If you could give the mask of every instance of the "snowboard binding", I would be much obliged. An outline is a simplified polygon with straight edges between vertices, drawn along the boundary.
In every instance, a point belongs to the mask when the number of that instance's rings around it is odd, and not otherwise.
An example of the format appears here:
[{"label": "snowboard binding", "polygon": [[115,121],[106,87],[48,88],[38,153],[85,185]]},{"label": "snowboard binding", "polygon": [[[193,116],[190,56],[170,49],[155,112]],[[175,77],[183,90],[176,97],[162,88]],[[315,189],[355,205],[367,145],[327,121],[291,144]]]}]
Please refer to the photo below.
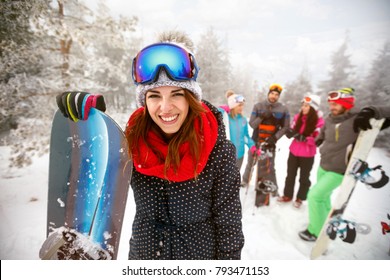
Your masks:
[{"label": "snowboard binding", "polygon": [[269,180],[261,180],[263,181],[259,181],[257,186],[256,187],[256,191],[262,192],[264,194],[269,194],[274,192],[277,191],[278,188],[276,184],[273,182]]},{"label": "snowboard binding", "polygon": [[262,142],[259,147],[261,152],[258,158],[258,160],[264,160],[268,158],[272,158],[273,156],[273,152],[274,148],[270,147],[266,142]]},{"label": "snowboard binding", "polygon": [[[356,179],[369,186],[376,189],[381,188],[386,185],[389,181],[389,177],[386,175],[384,170],[383,170],[381,165],[375,166],[377,167],[371,168],[369,167],[367,162],[357,159],[353,165],[351,173],[355,178]],[[375,170],[381,171],[380,172],[379,176],[373,176],[373,174]]]},{"label": "snowboard binding", "polygon": [[371,232],[370,226],[366,224],[359,224],[348,220],[342,219],[339,215],[330,221],[326,230],[327,234],[331,240],[335,240],[337,236],[343,241],[347,243],[352,243],[355,241],[357,233],[363,234],[367,234]]}]

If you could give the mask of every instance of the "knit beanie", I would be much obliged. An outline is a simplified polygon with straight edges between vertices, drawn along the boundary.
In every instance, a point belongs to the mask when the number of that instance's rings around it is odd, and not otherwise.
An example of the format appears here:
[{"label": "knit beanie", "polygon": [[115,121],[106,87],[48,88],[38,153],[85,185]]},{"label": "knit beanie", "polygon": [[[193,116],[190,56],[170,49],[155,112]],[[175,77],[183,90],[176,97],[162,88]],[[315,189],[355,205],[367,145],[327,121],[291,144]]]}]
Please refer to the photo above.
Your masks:
[{"label": "knit beanie", "polygon": [[273,83],[275,84],[271,84],[269,88],[269,92],[267,93],[273,92],[271,91],[275,91],[279,93],[280,95],[283,89],[283,87],[279,84]]},{"label": "knit beanie", "polygon": [[309,104],[314,110],[318,111],[321,101],[320,96],[316,95],[308,95],[303,98],[302,102]]},{"label": "knit beanie", "polygon": [[[199,85],[195,80],[181,81],[176,81],[171,79],[167,74],[163,68],[158,75],[158,79],[154,82],[147,84],[140,84],[136,86],[136,98],[138,106],[142,107],[145,106],[145,98],[146,92],[155,88],[165,86],[174,86],[187,89],[192,92],[197,99],[201,102],[202,96],[202,91]],[[182,48],[186,49],[188,52],[192,53],[193,43],[186,34],[180,31],[172,30],[174,31],[169,31],[159,34],[158,42],[162,43],[168,43],[177,45]]]},{"label": "knit beanie", "polygon": [[[333,102],[342,105],[345,109],[349,110],[353,108],[355,104],[354,88],[343,88],[337,91],[332,91],[328,93],[328,102]],[[338,93],[341,95],[337,98],[329,98],[329,95],[333,93]]]},{"label": "knit beanie", "polygon": [[197,99],[201,102],[202,96],[202,91],[199,85],[195,80],[183,81],[177,81],[171,80],[164,70],[161,70],[158,77],[158,81],[148,84],[139,84],[136,88],[136,98],[138,106],[141,107],[145,106],[145,98],[146,92],[155,88],[165,86],[173,86],[187,89],[192,92]]}]

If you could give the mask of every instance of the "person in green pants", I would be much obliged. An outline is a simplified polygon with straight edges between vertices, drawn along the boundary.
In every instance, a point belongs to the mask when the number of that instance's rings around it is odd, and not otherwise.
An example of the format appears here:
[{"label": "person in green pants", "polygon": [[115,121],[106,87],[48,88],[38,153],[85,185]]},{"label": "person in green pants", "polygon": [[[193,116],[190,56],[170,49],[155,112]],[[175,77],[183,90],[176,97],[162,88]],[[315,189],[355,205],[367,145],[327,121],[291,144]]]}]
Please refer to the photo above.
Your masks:
[{"label": "person in green pants", "polygon": [[315,241],[320,232],[325,221],[331,209],[331,197],[333,190],[337,188],[341,183],[347,166],[348,155],[352,149],[353,143],[356,141],[358,133],[353,131],[353,122],[358,112],[354,110],[355,98],[353,88],[344,88],[338,91],[332,91],[328,93],[329,114],[325,120],[325,124],[316,140],[317,147],[321,145],[320,150],[321,159],[319,168],[317,174],[317,183],[309,189],[308,196],[309,224],[306,230],[299,232],[299,236],[304,240],[309,241]]},{"label": "person in green pants", "polygon": [[320,232],[331,209],[331,197],[333,190],[340,186],[346,170],[350,154],[352,150],[360,129],[366,130],[370,128],[368,120],[371,118],[386,118],[385,125],[381,128],[389,127],[390,107],[374,106],[365,107],[360,111],[354,108],[355,100],[354,89],[350,88],[344,88],[337,91],[332,91],[328,93],[328,101],[330,113],[327,117],[319,135],[316,139],[316,145],[320,147],[321,160],[317,173],[317,183],[309,189],[308,196],[309,223],[306,230],[299,232],[299,237],[306,241],[315,241]]}]

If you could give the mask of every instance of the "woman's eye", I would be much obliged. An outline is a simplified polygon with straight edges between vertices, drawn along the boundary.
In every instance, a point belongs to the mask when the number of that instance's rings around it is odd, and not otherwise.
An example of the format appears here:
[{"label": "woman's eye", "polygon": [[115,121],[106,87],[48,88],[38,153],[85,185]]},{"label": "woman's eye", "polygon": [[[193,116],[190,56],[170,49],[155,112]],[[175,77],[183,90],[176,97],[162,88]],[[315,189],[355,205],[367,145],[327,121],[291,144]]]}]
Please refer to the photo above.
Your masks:
[{"label": "woman's eye", "polygon": [[157,94],[150,94],[146,97],[151,98],[158,98],[161,97]]}]

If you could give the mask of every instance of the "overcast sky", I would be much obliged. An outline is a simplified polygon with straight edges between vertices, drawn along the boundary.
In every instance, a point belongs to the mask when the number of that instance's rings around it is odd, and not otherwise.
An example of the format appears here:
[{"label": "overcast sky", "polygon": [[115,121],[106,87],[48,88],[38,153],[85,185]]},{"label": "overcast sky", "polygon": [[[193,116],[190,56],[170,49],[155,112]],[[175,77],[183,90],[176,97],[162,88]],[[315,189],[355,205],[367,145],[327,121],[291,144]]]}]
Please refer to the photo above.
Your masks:
[{"label": "overcast sky", "polygon": [[[195,43],[199,40],[200,34],[205,33],[209,27],[213,27],[215,32],[229,50],[233,64],[239,63],[253,70],[254,77],[260,84],[274,82],[284,83],[295,79],[306,64],[314,82],[326,79],[328,73],[331,54],[339,48],[348,34],[350,42],[349,47],[352,62],[356,67],[356,75],[364,77],[376,56],[386,40],[390,40],[390,0],[128,0],[124,1],[116,0],[107,0],[107,4],[111,10],[112,15],[122,14],[128,16],[136,15],[139,19],[139,27],[145,39],[145,45],[154,42],[157,33],[170,29],[184,30],[192,39]],[[98,2],[90,0],[86,2]]]}]

